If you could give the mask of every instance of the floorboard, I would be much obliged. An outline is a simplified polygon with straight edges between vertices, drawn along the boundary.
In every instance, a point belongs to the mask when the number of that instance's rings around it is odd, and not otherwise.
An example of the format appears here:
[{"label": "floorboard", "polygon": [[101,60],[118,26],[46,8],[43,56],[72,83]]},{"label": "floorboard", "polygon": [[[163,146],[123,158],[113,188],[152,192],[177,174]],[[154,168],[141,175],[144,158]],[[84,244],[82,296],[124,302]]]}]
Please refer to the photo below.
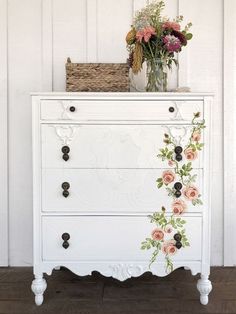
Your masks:
[{"label": "floorboard", "polygon": [[211,271],[211,278],[213,286],[213,290],[210,296],[210,302],[206,307],[199,304],[199,294],[196,288],[196,284],[198,277],[194,277],[187,271],[180,269],[163,278],[158,278],[147,273],[138,278],[133,278],[124,282],[120,282],[112,278],[106,278],[95,271],[91,276],[80,277],[63,268],[59,271],[54,271],[52,276],[46,276],[48,285],[45,295],[45,303],[40,307],[35,306],[34,301],[34,297],[30,289],[31,282],[33,278],[32,272],[32,268],[0,268],[0,314],[104,314],[157,314],[199,314],[203,313],[214,314],[236,314],[236,268],[230,268],[214,267]]}]

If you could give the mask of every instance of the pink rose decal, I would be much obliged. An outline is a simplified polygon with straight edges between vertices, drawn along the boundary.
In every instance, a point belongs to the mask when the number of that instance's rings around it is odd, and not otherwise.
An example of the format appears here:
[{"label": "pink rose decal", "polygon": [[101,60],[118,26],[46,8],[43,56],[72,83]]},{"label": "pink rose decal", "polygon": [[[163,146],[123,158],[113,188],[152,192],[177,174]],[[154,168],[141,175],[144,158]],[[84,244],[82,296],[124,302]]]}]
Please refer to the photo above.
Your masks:
[{"label": "pink rose decal", "polygon": [[192,161],[197,159],[198,155],[197,151],[195,151],[191,148],[187,148],[184,152],[185,156],[187,160]]},{"label": "pink rose decal", "polygon": [[151,235],[153,239],[154,240],[158,241],[163,240],[164,236],[164,232],[160,229],[157,228],[153,230]]},{"label": "pink rose decal", "polygon": [[175,200],[172,205],[172,208],[173,214],[177,215],[181,215],[182,214],[186,211],[187,207],[186,203],[182,200]]},{"label": "pink rose decal", "polygon": [[198,199],[199,195],[199,193],[198,189],[194,186],[193,185],[191,186],[186,187],[183,191],[183,194],[187,200],[191,200],[190,201]]},{"label": "pink rose decal", "polygon": [[152,35],[156,35],[156,32],[154,28],[150,26],[148,27],[147,27],[143,29],[138,31],[136,35],[136,39],[141,43],[143,39],[146,42],[148,42],[150,39]]},{"label": "pink rose decal", "polygon": [[192,136],[192,140],[196,142],[199,142],[201,139],[201,133],[198,131],[194,131],[196,132],[193,132]]},{"label": "pink rose decal", "polygon": [[163,244],[162,248],[162,252],[166,255],[174,255],[176,253],[177,249],[175,245],[175,240],[167,240],[169,241],[165,241]]},{"label": "pink rose decal", "polygon": [[175,179],[175,175],[171,170],[168,170],[164,171],[162,175],[163,182],[166,186],[167,185],[174,181]]},{"label": "pink rose decal", "polygon": [[169,233],[168,234],[172,233],[173,229],[171,225],[167,225],[164,229],[165,233]]},{"label": "pink rose decal", "polygon": [[171,160],[169,160],[168,163],[169,166],[172,167],[176,164]]},{"label": "pink rose decal", "polygon": [[171,29],[175,31],[180,31],[181,27],[179,23],[175,22],[167,21],[166,22],[162,24],[162,28],[165,29]]}]

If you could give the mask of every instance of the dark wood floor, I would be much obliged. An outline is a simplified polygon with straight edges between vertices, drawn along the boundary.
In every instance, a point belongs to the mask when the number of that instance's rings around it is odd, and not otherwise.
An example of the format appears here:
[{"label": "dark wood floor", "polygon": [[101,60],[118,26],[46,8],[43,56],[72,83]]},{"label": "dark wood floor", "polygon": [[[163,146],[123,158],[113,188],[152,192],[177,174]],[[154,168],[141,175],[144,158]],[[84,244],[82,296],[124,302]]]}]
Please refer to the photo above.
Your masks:
[{"label": "dark wood floor", "polygon": [[197,277],[192,277],[189,271],[185,271],[180,269],[164,278],[157,278],[148,273],[137,279],[130,279],[122,283],[110,278],[106,278],[97,273],[86,277],[79,277],[67,270],[54,271],[52,276],[45,278],[47,279],[48,287],[45,293],[45,301],[41,307],[36,307],[34,303],[34,298],[30,288],[32,277],[32,268],[0,268],[0,314],[32,314],[46,313],[49,314],[106,314],[139,314],[143,313],[148,314],[170,314],[179,313],[183,314],[210,313],[218,313],[222,314],[227,313],[236,313],[236,268],[212,268],[211,277],[213,285],[213,290],[210,296],[210,302],[206,307],[199,304],[199,296],[196,286]]}]

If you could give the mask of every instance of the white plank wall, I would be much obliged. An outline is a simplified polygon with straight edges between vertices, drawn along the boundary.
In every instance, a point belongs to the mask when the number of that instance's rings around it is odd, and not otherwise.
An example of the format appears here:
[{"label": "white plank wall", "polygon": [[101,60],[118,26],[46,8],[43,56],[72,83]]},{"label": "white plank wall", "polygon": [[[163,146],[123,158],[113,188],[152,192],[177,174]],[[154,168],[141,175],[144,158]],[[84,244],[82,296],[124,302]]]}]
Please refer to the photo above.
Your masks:
[{"label": "white plank wall", "polygon": [[0,243],[0,265],[7,266],[8,264],[8,83],[8,76],[7,78],[8,71],[7,67],[8,63],[7,38],[7,0],[0,0],[0,67],[0,132],[0,141],[1,145],[0,160],[0,223],[0,239],[3,239]]},{"label": "white plank wall", "polygon": [[[51,91],[65,91],[65,61],[69,55],[73,61],[82,62],[124,62],[127,57],[125,38],[126,33],[130,27],[133,11],[143,6],[146,0],[4,0],[0,1],[0,34],[8,34],[8,38],[1,38],[0,53],[4,53],[8,61],[5,71],[8,78],[7,94],[0,73],[1,90],[5,91],[0,99],[1,111],[6,115],[6,103],[8,95],[9,127],[8,141],[9,151],[9,251],[10,265],[31,265],[32,261],[32,185],[31,146],[31,109],[29,93],[37,90]],[[223,261],[223,146],[223,115],[223,83],[222,79],[223,69],[223,0],[204,0],[204,7],[199,0],[167,0],[166,5],[166,14],[174,16],[180,13],[184,15],[186,22],[192,21],[194,25],[193,30],[194,38],[187,49],[180,58],[181,67],[179,73],[174,69],[170,81],[171,87],[176,87],[178,82],[182,85],[190,85],[193,91],[211,91],[216,93],[216,97],[213,112],[213,158],[212,162],[214,171],[213,180],[212,265],[221,265]],[[6,205],[1,201],[0,206],[0,217],[2,217]],[[214,15],[214,22],[210,23],[209,12]],[[4,265],[4,258],[0,258],[0,262]],[[8,144],[4,142],[4,150]],[[1,180],[0,187],[4,186]],[[2,160],[7,166],[7,161]]]},{"label": "white plank wall", "polygon": [[236,246],[231,244],[235,242],[236,210],[235,211],[236,197],[236,180],[235,176],[236,170],[236,125],[235,121],[236,113],[236,40],[235,36],[232,36],[232,30],[236,29],[236,0],[225,0],[224,15],[225,20],[224,35],[224,114],[224,134],[225,138],[224,145],[224,156],[225,160],[224,171],[224,243],[224,264],[228,266],[236,265]]}]

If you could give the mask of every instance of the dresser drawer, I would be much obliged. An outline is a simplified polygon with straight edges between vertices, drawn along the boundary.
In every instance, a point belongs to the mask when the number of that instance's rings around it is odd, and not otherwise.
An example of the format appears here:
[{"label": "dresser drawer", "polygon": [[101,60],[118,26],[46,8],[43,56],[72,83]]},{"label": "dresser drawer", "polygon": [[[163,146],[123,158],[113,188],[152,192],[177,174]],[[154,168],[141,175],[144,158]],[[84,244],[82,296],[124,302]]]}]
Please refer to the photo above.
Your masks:
[{"label": "dresser drawer", "polygon": [[[43,217],[42,225],[43,249],[42,258],[46,261],[98,261],[149,261],[151,252],[141,250],[141,242],[145,240],[151,233],[155,226],[149,222],[148,217],[103,217],[99,216],[95,217],[87,217],[83,216],[79,217]],[[173,260],[196,261],[201,260],[202,238],[201,240],[202,220],[200,217],[185,217],[186,222],[186,234],[190,243],[190,247],[178,250],[175,256],[173,256]],[[70,238],[67,242],[69,245],[66,250],[63,246],[62,234],[68,233]],[[160,261],[164,261],[164,255],[160,253]],[[167,240],[174,235],[170,234],[165,236]]]},{"label": "dresser drawer", "polygon": [[[169,197],[167,192],[163,186],[161,191],[157,189],[156,179],[162,176],[164,170],[160,169],[67,169],[63,170],[55,169],[44,169],[42,179],[42,210],[45,212],[76,212],[82,214],[110,214],[137,213],[141,212],[148,213],[158,210],[164,205],[168,211],[171,211],[172,197]],[[197,181],[193,184],[197,186],[201,195],[202,179],[202,170],[197,170],[193,173],[197,174]],[[191,202],[186,200],[187,212],[200,212],[203,206],[193,206]],[[68,196],[64,198],[62,186],[63,182],[69,183],[69,189],[66,189]],[[172,182],[168,187],[174,187]]]},{"label": "dresser drawer", "polygon": [[[47,124],[41,126],[42,150],[42,167],[45,168],[162,168],[167,166],[167,162],[163,162],[157,155],[160,149],[165,147],[164,141],[164,134],[167,133],[172,135],[178,145],[185,147],[191,137],[192,126],[188,125],[181,125],[177,126],[171,125],[89,125],[63,124],[64,125],[55,124]],[[202,164],[202,154],[198,152],[198,158],[193,163],[193,167],[200,168]],[[187,162],[183,152],[183,162]]]},{"label": "dresser drawer", "polygon": [[81,100],[41,100],[41,120],[66,120],[89,121],[109,120],[112,121],[173,121],[177,120],[191,122],[194,113],[199,112],[203,113],[203,101],[173,101],[151,100],[147,101],[137,100],[125,100],[119,101],[105,100],[95,101],[89,100],[85,101]]}]

